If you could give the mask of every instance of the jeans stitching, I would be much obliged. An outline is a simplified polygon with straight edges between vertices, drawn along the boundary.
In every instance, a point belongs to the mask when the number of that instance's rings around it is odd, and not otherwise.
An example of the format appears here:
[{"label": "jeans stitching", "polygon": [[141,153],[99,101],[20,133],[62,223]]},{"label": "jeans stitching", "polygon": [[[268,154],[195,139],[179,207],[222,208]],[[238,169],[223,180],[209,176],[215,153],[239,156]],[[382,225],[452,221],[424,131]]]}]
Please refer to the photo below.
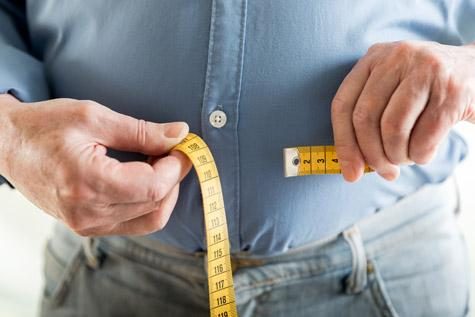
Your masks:
[{"label": "jeans stitching", "polygon": [[380,313],[385,317],[397,317],[399,316],[395,310],[387,293],[384,286],[384,283],[377,267],[373,260],[368,260],[368,265],[367,263],[369,273],[368,276],[368,280],[371,292],[372,297]]},{"label": "jeans stitching", "polygon": [[49,299],[52,305],[55,306],[61,305],[65,299],[67,294],[69,290],[73,279],[76,275],[79,270],[84,260],[81,246],[78,246],[77,250],[74,252],[70,262],[66,263],[61,263],[62,261],[55,254],[54,250],[52,250],[50,245],[47,246],[47,251],[54,261],[56,261],[63,269],[61,276],[54,288]]}]

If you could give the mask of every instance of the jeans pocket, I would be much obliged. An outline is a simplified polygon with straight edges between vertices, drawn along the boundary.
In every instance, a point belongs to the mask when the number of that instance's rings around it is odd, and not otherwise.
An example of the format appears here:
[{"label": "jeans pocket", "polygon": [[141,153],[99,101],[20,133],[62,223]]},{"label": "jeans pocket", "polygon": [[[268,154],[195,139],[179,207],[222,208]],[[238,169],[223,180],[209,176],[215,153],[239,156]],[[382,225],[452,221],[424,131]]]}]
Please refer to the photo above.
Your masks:
[{"label": "jeans pocket", "polygon": [[82,249],[80,245],[73,247],[68,251],[68,254],[59,254],[54,249],[51,242],[49,242],[45,250],[45,256],[44,275],[45,281],[43,293],[43,305],[55,307],[62,304],[68,293],[72,282],[79,269],[83,266],[84,260]]},{"label": "jeans pocket", "polygon": [[411,245],[407,245],[400,250],[391,254],[381,255],[377,258],[370,260],[368,270],[368,278],[370,290],[375,303],[382,316],[447,317],[459,317],[466,316],[468,310],[469,292],[469,273],[463,239],[457,235],[441,237],[437,239],[425,239],[422,246],[415,241]]},{"label": "jeans pocket", "polygon": [[395,317],[399,316],[395,310],[387,291],[383,280],[380,274],[376,263],[372,260],[368,260],[367,265],[367,270],[368,286],[375,305],[381,316],[386,317]]}]

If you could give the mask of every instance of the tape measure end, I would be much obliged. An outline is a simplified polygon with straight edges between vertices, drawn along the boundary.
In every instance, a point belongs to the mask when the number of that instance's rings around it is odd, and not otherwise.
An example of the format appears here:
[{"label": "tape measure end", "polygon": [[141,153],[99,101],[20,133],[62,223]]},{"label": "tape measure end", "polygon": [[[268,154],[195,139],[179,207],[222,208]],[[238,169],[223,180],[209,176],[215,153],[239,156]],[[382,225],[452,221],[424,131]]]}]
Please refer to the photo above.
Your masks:
[{"label": "tape measure end", "polygon": [[284,176],[287,177],[291,177],[298,176],[299,170],[300,160],[299,153],[298,149],[294,147],[295,148],[284,148],[283,150]]}]

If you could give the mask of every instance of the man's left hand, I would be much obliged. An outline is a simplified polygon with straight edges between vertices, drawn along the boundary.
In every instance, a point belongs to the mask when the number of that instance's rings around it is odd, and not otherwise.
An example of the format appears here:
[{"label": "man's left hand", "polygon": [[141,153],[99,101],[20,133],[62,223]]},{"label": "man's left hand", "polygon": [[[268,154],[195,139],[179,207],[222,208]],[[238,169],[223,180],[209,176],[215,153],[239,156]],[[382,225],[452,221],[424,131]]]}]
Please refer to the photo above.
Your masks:
[{"label": "man's left hand", "polygon": [[357,181],[363,173],[365,162],[387,180],[395,180],[399,175],[399,165],[412,163],[423,164],[429,162],[436,152],[439,145],[454,124],[463,120],[475,123],[475,45],[457,46],[442,45],[434,42],[410,41],[403,41],[390,43],[373,45],[345,78],[332,102],[332,120],[336,149],[345,179],[349,181]]}]

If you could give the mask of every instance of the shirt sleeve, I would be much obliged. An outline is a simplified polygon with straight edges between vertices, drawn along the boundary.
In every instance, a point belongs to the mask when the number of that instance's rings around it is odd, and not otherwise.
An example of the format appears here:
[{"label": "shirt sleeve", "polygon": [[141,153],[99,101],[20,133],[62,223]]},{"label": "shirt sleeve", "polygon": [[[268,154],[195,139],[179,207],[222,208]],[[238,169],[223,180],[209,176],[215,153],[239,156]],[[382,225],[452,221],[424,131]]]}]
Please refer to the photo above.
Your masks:
[{"label": "shirt sleeve", "polygon": [[460,37],[463,44],[466,44],[475,42],[475,0],[461,0],[456,12],[456,26]]},{"label": "shirt sleeve", "polygon": [[[48,89],[43,69],[42,63],[32,55],[29,48],[28,33],[26,18],[25,1],[13,0],[0,0],[0,94],[8,93],[13,95],[20,100],[27,102],[38,101],[48,99]],[[0,184],[6,182],[0,175]]]}]

